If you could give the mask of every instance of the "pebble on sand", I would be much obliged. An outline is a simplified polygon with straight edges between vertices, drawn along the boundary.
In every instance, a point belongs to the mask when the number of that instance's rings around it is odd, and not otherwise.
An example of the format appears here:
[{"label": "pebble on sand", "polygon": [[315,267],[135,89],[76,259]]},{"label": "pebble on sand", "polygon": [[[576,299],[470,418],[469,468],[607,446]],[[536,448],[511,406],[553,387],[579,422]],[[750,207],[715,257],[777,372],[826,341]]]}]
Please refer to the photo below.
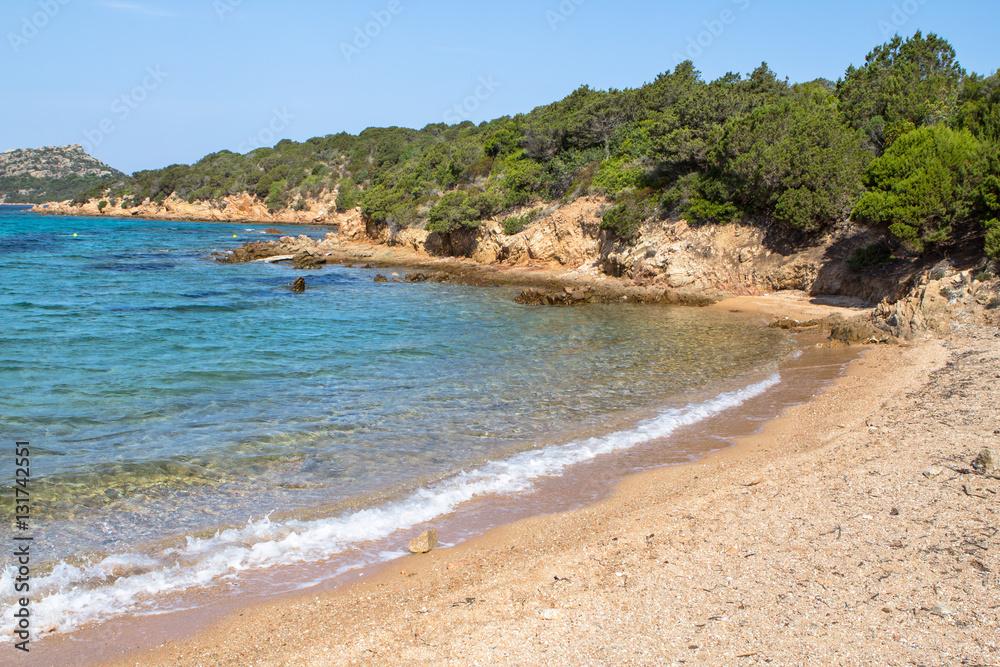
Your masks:
[{"label": "pebble on sand", "polygon": [[429,529],[422,532],[420,536],[410,541],[408,548],[411,553],[426,553],[435,548],[438,544],[438,539],[436,529]]}]

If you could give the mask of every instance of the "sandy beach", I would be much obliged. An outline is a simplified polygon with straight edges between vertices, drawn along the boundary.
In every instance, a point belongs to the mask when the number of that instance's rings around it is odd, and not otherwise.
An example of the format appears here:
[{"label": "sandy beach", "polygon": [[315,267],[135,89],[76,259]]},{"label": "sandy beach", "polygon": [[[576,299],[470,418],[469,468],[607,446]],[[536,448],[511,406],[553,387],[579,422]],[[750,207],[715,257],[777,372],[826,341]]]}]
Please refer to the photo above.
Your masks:
[{"label": "sandy beach", "polygon": [[[983,474],[970,464],[982,448],[1000,445],[1000,339],[994,329],[970,328],[908,346],[872,346],[815,400],[792,407],[754,434],[693,464],[655,469],[624,480],[609,499],[579,510],[529,518],[452,547],[406,557],[339,589],[277,600],[236,611],[187,638],[164,643],[153,651],[116,638],[112,665],[356,665],[445,664],[464,665],[861,664],[1000,665],[998,599],[1000,478],[995,470]],[[714,307],[793,315],[801,297],[730,298]]]}]

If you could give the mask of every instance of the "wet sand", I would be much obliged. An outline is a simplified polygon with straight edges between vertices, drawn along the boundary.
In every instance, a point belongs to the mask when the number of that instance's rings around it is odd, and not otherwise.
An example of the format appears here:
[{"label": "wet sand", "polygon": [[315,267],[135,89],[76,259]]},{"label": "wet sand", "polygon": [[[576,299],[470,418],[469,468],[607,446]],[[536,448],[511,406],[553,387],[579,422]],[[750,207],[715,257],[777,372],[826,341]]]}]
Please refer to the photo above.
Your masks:
[{"label": "wet sand", "polygon": [[[873,347],[815,400],[794,406],[755,434],[689,465],[659,467],[626,479],[604,500],[577,510],[526,518],[449,548],[398,560],[351,583],[242,606],[159,619],[162,635],[150,635],[126,621],[103,625],[87,644],[66,637],[50,643],[38,657],[72,656],[116,665],[415,664],[882,664],[997,664],[999,539],[996,533],[999,481],[963,471],[980,447],[997,443],[995,414],[1000,413],[1000,340],[983,331],[908,348]],[[755,315],[808,317],[830,306],[781,295],[728,300],[715,306]],[[924,476],[929,465],[943,469],[939,475]]]}]

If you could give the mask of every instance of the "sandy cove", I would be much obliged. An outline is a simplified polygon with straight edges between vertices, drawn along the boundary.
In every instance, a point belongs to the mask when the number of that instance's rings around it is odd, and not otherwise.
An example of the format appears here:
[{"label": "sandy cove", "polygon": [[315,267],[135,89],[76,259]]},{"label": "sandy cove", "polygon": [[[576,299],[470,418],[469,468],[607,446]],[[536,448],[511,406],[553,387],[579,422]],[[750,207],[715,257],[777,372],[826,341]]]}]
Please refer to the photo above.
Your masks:
[{"label": "sandy cove", "polygon": [[[756,434],[690,465],[656,469],[625,480],[608,499],[588,508],[523,520],[457,546],[395,561],[373,576],[336,591],[283,599],[242,610],[190,638],[122,657],[112,665],[372,665],[433,664],[473,665],[852,664],[1000,665],[1000,596],[996,595],[1000,569],[1000,477],[969,466],[981,448],[1000,445],[1000,334],[993,328],[970,328],[910,347],[872,346],[841,378],[812,401],[792,407]],[[774,296],[726,299],[717,308],[803,317],[801,297]]]}]

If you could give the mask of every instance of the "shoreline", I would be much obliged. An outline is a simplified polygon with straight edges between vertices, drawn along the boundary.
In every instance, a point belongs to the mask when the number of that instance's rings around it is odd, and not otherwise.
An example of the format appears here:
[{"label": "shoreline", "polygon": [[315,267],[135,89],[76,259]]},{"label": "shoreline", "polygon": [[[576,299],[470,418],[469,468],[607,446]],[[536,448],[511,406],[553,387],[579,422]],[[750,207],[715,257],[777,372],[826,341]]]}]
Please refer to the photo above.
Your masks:
[{"label": "shoreline", "polygon": [[[584,664],[663,663],[686,661],[726,663],[900,664],[937,655],[941,665],[958,656],[988,665],[1000,655],[995,640],[1000,607],[994,598],[1000,537],[978,534],[973,555],[961,553],[962,569],[948,575],[956,558],[946,550],[919,549],[977,525],[926,527],[924,511],[949,511],[948,520],[974,509],[996,524],[998,482],[950,472],[932,479],[920,473],[931,462],[966,460],[976,446],[969,442],[952,450],[923,436],[925,428],[949,429],[940,413],[913,420],[914,390],[930,387],[943,396],[989,364],[979,383],[1000,366],[1000,351],[985,335],[955,342],[930,341],[913,348],[874,347],[824,392],[767,423],[761,432],[691,464],[654,469],[622,480],[610,498],[571,512],[537,516],[497,528],[457,546],[395,561],[367,580],[337,590],[260,604],[212,625],[192,638],[168,643],[152,653],[130,654],[106,665],[397,664],[432,660],[442,664]],[[900,458],[901,448],[920,441],[922,450]],[[1000,403],[993,389],[986,410]],[[970,427],[984,430],[983,415]]]},{"label": "shoreline", "polygon": [[[161,649],[149,654],[148,649],[116,659],[87,663],[92,664],[241,664],[240,660],[255,662],[266,654],[267,646],[256,646],[251,654],[244,653],[242,644],[264,631],[262,623],[288,617],[288,610],[308,609],[284,626],[290,633],[301,624],[308,626],[316,621],[311,615],[332,605],[348,615],[360,613],[355,623],[369,616],[368,599],[377,595],[383,632],[394,626],[397,609],[386,601],[386,594],[412,600],[414,590],[430,587],[423,597],[440,605],[443,596],[462,584],[484,586],[483,576],[495,573],[498,544],[505,550],[535,549],[536,553],[531,565],[537,568],[538,536],[564,533],[558,523],[580,524],[582,517],[599,516],[604,521],[625,511],[642,515],[642,508],[656,507],[664,495],[697,500],[704,485],[716,486],[721,469],[743,470],[744,477],[755,476],[763,462],[801,456],[803,451],[816,449],[800,446],[784,452],[775,451],[774,432],[800,412],[822,410],[832,400],[839,401],[853,390],[842,385],[859,382],[850,378],[871,377],[870,358],[851,362],[847,374],[810,401],[796,406],[766,424],[761,434],[740,438],[736,446],[709,454],[694,463],[655,469],[626,477],[606,499],[580,509],[531,517],[500,527],[448,549],[438,549],[426,555],[411,556],[364,571],[363,583],[348,580],[295,594],[284,594],[275,600],[253,600],[250,607],[241,602],[230,606],[229,617],[199,615],[213,628],[190,637],[190,630],[177,629]],[[788,295],[772,295],[765,297],[740,297],[723,301],[711,307],[738,310],[749,316],[774,315],[811,317],[819,306]],[[280,655],[271,652],[269,659],[285,664],[327,664],[324,654],[298,654],[296,648]],[[865,357],[901,359],[913,353],[913,349],[883,347],[871,348]],[[585,534],[569,537],[572,551],[588,546],[598,535]],[[561,614],[543,609],[533,614],[545,626],[561,620]],[[393,660],[409,660],[403,651],[390,659],[371,659],[377,664],[394,664]],[[371,662],[362,655],[352,659],[328,664],[357,664]],[[647,481],[652,479],[660,490],[651,501]],[[904,384],[921,368],[911,364],[909,376],[897,379]],[[419,608],[409,610],[411,620],[426,615]],[[214,650],[221,643],[230,647],[230,654]],[[239,643],[223,641],[230,636],[243,636]],[[744,485],[757,491],[756,477]],[[128,634],[128,625],[122,623],[117,631]],[[854,398],[855,402],[867,406],[868,398]],[[692,483],[691,475],[706,481]],[[398,571],[401,566],[408,570],[404,575]],[[486,559],[488,565],[475,562]]]},{"label": "shoreline", "polygon": [[[592,504],[596,500],[584,496],[574,499],[579,493],[574,489],[569,489],[556,478],[555,483],[543,483],[542,486],[557,487],[554,491],[550,489],[544,499],[539,500],[533,492],[512,506],[500,496],[474,502],[472,506],[464,506],[458,519],[452,519],[446,516],[435,522],[435,527],[444,531],[440,534],[453,543],[457,534],[463,534],[459,541],[464,540],[470,532],[474,535],[481,535],[486,528],[479,523],[485,516],[491,525],[502,525],[543,512],[564,511],[568,508],[578,507]],[[571,476],[588,480],[586,493],[596,493],[598,499],[607,497],[613,493],[613,488],[623,477],[634,474],[634,469],[630,472],[625,461],[626,468],[621,472],[616,472],[617,469],[603,470],[611,463],[597,464],[596,471],[587,464],[581,464],[585,468],[576,470]],[[179,614],[177,621],[167,620],[166,625],[183,625],[185,615],[189,620],[217,620],[219,608],[242,609],[246,606],[246,599],[226,600],[224,595],[218,600],[210,589],[203,594],[195,592],[184,595],[181,599],[190,598],[194,600],[214,599],[209,605],[213,609],[201,609],[188,614]],[[111,619],[106,622],[89,626],[64,636],[71,638],[79,633],[81,641],[77,644],[77,639],[71,639],[68,645],[88,645],[105,630],[109,630],[116,635],[122,633],[127,636],[133,623],[122,620]],[[631,458],[652,456],[651,465],[687,465],[680,461],[666,462],[677,458],[671,452],[672,448],[663,449],[652,445],[632,449],[626,454],[613,454],[601,459],[626,457]],[[249,573],[247,580],[257,581],[258,585],[245,582],[241,586],[241,590],[250,591],[259,591],[268,586],[259,584],[267,573]],[[338,587],[346,580],[343,576],[334,580],[321,584],[318,590],[325,590]],[[691,446],[691,434],[687,434],[677,441],[679,446],[686,452]],[[856,356],[857,348],[837,350],[836,354],[844,358]],[[740,317],[760,318],[761,314],[750,308],[745,308]],[[807,304],[796,303],[793,299],[787,299],[785,310],[791,305],[806,309],[815,308]],[[38,649],[45,649],[50,643],[54,644],[60,642],[59,635],[39,644]],[[367,577],[369,572],[392,566],[385,563],[361,570]],[[731,311],[730,305],[748,306],[746,298],[733,303],[723,303],[722,306]],[[287,599],[298,594],[285,592],[272,594],[276,599]],[[292,566],[292,575],[296,581],[302,578],[299,566]],[[718,440],[710,439],[708,450],[719,448]],[[278,581],[283,581],[282,567],[274,571],[274,576],[279,577]],[[137,619],[144,625],[158,626],[158,622],[154,620],[150,623]],[[310,571],[321,572],[323,568],[315,565]],[[661,463],[657,460],[665,455],[657,452],[666,452],[667,458]],[[699,422],[698,429],[710,431],[717,430],[706,426],[702,429]],[[747,427],[752,431],[758,427],[751,422]],[[814,333],[810,332],[802,335],[818,338]],[[791,355],[785,363],[791,362],[795,357]],[[699,402],[704,399],[692,397],[694,401]],[[709,392],[705,397],[714,396],[714,392]],[[450,524],[450,530],[440,524]],[[743,409],[742,405],[734,409],[738,411]],[[176,634],[184,635],[183,629]],[[648,451],[644,454],[640,451],[644,449]],[[354,570],[351,576],[360,571]],[[259,594],[255,599],[260,602]],[[154,628],[153,633],[160,631]],[[174,632],[168,629],[167,634]],[[781,384],[789,385],[788,381]],[[773,310],[773,304],[768,308]],[[801,348],[801,343],[795,346]]]},{"label": "shoreline", "polygon": [[[754,518],[733,501],[732,492],[754,497],[771,488],[771,472],[797,458],[815,467],[817,453],[839,439],[868,434],[871,428],[859,415],[878,415],[878,405],[887,391],[890,403],[921,384],[920,375],[943,368],[946,342],[937,341],[914,348],[873,348],[865,359],[852,363],[847,375],[822,394],[767,423],[763,433],[741,439],[736,447],[713,453],[695,463],[640,473],[621,480],[610,497],[582,509],[522,519],[450,548],[406,558],[406,575],[396,571],[399,560],[377,567],[368,581],[290,596],[233,605],[228,617],[211,619],[211,628],[192,637],[188,628],[154,654],[144,651],[97,664],[254,664],[263,660],[279,664],[397,664],[402,661],[440,660],[451,665],[485,660],[516,665],[517,649],[498,654],[479,625],[485,623],[520,636],[544,637],[551,647],[574,647],[566,626],[578,634],[593,632],[590,613],[581,616],[569,610],[594,609],[607,645],[632,626],[608,634],[616,619],[594,595],[611,596],[619,611],[635,615],[628,580],[654,579],[657,573],[616,567],[604,572],[604,563],[658,560],[665,551],[674,577],[711,576],[697,560],[685,556],[687,548],[698,547],[709,558],[730,551],[707,550],[695,541],[670,540],[666,547],[656,537],[688,520],[687,531],[697,534],[704,519],[732,532],[703,498],[722,496],[723,504],[741,518]],[[838,309],[848,316],[865,310],[855,300],[806,296],[800,292],[724,299],[708,307],[758,317],[812,320]],[[537,285],[540,280],[563,281],[574,272],[562,267],[496,267],[450,258],[439,260],[473,276],[469,284]],[[644,647],[642,654],[575,653],[576,661],[557,653],[568,664],[698,660],[731,661],[740,655],[685,653],[701,650],[677,644]],[[376,244],[352,244],[344,263],[382,260],[363,256],[366,247],[381,250],[390,266],[427,269],[438,264],[438,259]],[[523,572],[538,586],[525,592],[519,607],[506,603],[498,592],[522,585]],[[794,439],[813,442],[776,451],[793,437],[781,432],[790,414],[798,420]],[[851,415],[849,423],[815,422],[814,415],[832,411]],[[369,653],[354,652],[350,636],[367,636]],[[534,644],[531,663],[552,661],[552,654]],[[917,616],[954,620],[955,614],[935,615],[927,606],[911,610]],[[632,524],[657,524],[649,533],[609,529]],[[551,559],[572,564],[566,571],[583,574],[549,573]],[[809,655],[776,654],[778,661],[808,661]],[[129,623],[121,622],[118,641],[128,640]],[[655,512],[672,502],[675,511],[664,518]],[[692,633],[713,626],[713,614]],[[759,650],[740,659],[765,659]],[[300,643],[307,636],[319,636],[319,643]],[[464,641],[464,627],[479,640]],[[997,572],[995,561],[984,561],[988,571]],[[587,583],[580,592],[573,585],[578,579]],[[270,633],[275,641],[253,643]],[[764,550],[739,555],[756,559]],[[695,608],[680,599],[690,616]],[[730,539],[736,549],[741,536]],[[838,525],[836,541],[844,530]]]}]

